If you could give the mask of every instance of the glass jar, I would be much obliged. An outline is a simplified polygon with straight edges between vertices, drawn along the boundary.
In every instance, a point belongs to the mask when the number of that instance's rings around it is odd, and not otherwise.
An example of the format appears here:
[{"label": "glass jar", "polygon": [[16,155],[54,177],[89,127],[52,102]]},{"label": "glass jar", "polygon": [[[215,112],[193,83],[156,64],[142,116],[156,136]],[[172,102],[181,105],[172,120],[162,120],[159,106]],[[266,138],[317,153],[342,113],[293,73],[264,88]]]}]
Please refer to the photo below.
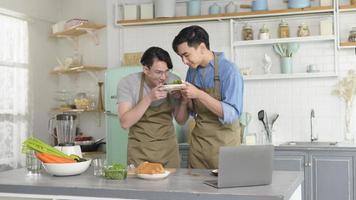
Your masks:
[{"label": "glass jar", "polygon": [[283,19],[279,25],[279,38],[288,38],[290,36],[288,23],[284,20]]},{"label": "glass jar", "polygon": [[348,40],[350,42],[356,42],[356,30],[351,30],[349,35]]},{"label": "glass jar", "polygon": [[268,39],[270,39],[270,33],[268,27],[264,24],[259,31],[259,39],[263,40]]},{"label": "glass jar", "polygon": [[311,35],[310,34],[309,27],[304,23],[303,23],[299,25],[298,28],[297,36],[299,37],[303,37]]},{"label": "glass jar", "polygon": [[252,40],[254,39],[253,34],[253,30],[251,26],[247,24],[246,23],[243,27],[242,32],[242,39],[245,40]]},{"label": "glass jar", "polygon": [[75,98],[74,101],[76,108],[76,109],[80,109],[89,110],[90,105],[90,101],[86,93],[78,93]]}]

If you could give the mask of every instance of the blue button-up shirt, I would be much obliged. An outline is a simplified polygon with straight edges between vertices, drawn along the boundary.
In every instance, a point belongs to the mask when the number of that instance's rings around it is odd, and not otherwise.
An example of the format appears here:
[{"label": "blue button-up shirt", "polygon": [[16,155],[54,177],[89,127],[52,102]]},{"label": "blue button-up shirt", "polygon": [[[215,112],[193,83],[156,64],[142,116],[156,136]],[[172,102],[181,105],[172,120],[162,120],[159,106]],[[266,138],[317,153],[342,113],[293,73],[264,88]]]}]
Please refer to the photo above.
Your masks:
[{"label": "blue button-up shirt", "polygon": [[[219,75],[221,87],[220,91],[221,93],[221,100],[223,111],[223,118],[219,118],[220,122],[224,124],[227,123],[232,123],[236,121],[242,113],[243,105],[243,94],[244,86],[243,79],[236,65],[225,58],[224,52],[219,54]],[[193,84],[201,89],[212,88],[214,87],[214,60],[209,62],[208,66],[204,68],[199,66],[195,69],[193,68],[189,68],[186,77],[186,81]],[[193,83],[194,75],[195,70],[196,77]],[[215,54],[218,52],[214,52]]]}]

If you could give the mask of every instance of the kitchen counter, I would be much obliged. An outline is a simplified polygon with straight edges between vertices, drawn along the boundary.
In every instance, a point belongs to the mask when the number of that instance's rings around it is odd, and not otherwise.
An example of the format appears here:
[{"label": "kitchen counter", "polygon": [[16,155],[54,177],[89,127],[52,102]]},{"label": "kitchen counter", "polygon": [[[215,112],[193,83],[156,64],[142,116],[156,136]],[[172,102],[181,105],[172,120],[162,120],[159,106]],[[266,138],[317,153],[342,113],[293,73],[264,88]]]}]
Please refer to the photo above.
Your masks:
[{"label": "kitchen counter", "polygon": [[205,180],[217,179],[210,175],[208,170],[201,170],[179,169],[163,180],[145,180],[130,176],[124,181],[107,180],[103,178],[93,176],[93,169],[89,168],[84,174],[76,176],[60,177],[52,176],[44,172],[40,175],[28,175],[24,168],[0,173],[0,196],[15,196],[26,197],[26,195],[33,195],[38,198],[60,199],[74,199],[85,196],[87,200],[94,197],[105,198],[143,199],[154,200],[182,200],[195,199],[214,200],[218,199],[225,200],[229,199],[268,200],[275,200],[300,199],[301,194],[300,185],[303,180],[303,173],[292,171],[274,171],[272,184],[262,186],[229,188],[225,189],[217,189],[202,183]]}]

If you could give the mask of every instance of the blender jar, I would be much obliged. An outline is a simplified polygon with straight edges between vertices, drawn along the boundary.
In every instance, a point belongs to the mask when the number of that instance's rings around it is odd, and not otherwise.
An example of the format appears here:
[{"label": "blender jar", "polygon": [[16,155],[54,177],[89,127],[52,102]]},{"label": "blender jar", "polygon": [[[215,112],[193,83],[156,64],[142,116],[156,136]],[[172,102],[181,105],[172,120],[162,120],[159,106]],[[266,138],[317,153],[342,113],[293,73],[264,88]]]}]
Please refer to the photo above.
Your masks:
[{"label": "blender jar", "polygon": [[60,146],[74,146],[76,129],[76,115],[72,114],[58,114],[56,117],[56,123],[57,137],[59,145]]}]

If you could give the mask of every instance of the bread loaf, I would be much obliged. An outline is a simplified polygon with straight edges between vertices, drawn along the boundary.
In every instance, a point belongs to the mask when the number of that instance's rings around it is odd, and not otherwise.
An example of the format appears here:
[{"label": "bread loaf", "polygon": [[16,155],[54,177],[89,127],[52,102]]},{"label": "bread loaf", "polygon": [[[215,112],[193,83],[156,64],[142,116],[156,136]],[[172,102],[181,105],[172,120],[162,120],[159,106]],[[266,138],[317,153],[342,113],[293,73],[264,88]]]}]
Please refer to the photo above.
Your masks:
[{"label": "bread loaf", "polygon": [[161,174],[165,173],[165,170],[162,165],[163,164],[157,163],[142,162],[136,169],[136,173],[139,174]]}]

